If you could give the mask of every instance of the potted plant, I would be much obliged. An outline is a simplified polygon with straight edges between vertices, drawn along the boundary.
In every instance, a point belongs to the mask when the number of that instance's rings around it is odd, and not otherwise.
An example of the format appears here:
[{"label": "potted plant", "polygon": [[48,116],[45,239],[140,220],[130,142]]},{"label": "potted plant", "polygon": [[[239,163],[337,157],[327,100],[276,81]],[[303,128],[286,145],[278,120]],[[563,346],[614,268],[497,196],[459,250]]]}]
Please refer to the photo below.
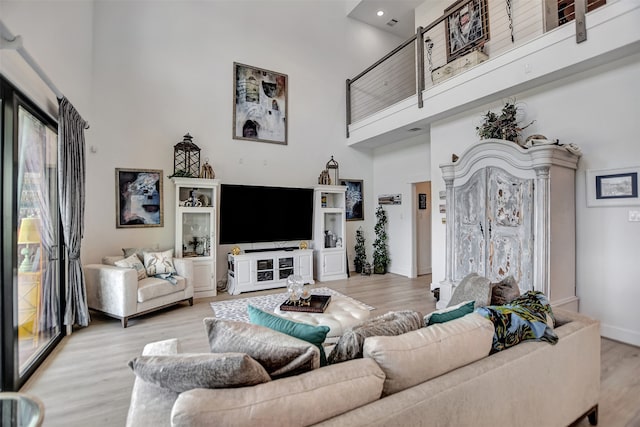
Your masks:
[{"label": "potted plant", "polygon": [[508,101],[502,109],[500,116],[489,110],[483,117],[483,124],[475,128],[481,139],[489,139],[491,138],[507,140],[518,143],[521,132],[535,122],[535,120],[523,127],[519,127],[516,115],[518,111],[514,101],[512,102]]},{"label": "potted plant", "polygon": [[366,262],[366,255],[365,240],[363,231],[362,227],[359,227],[356,232],[356,243],[354,248],[355,252],[354,264],[356,273],[362,273],[362,269]]},{"label": "potted plant", "polygon": [[373,254],[373,265],[375,274],[385,274],[387,271],[387,267],[390,261],[387,248],[387,239],[386,226],[388,221],[386,212],[380,205],[376,210],[376,215],[377,221],[374,229],[376,236],[373,246],[374,251]]}]

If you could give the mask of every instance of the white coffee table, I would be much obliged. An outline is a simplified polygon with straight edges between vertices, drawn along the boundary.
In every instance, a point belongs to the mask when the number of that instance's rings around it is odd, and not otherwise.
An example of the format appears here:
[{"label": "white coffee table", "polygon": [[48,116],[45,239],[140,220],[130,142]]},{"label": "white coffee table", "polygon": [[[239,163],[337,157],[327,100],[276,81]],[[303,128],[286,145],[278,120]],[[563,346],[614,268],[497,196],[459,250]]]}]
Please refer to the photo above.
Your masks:
[{"label": "white coffee table", "polygon": [[323,313],[313,313],[303,312],[283,311],[278,307],[273,311],[278,315],[292,320],[313,325],[327,325],[330,329],[324,344],[332,344],[338,341],[345,330],[358,324],[370,317],[370,311],[366,306],[355,300],[341,296],[332,295],[329,304]]}]

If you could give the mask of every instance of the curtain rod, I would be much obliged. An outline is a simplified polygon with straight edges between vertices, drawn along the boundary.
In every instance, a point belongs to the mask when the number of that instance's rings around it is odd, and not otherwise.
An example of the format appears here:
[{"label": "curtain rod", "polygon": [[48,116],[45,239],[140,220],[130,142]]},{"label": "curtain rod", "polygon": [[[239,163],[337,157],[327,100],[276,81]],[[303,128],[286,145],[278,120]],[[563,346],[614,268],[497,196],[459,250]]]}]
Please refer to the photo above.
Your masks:
[{"label": "curtain rod", "polygon": [[[64,96],[31,55],[26,50],[23,45],[21,36],[14,36],[1,19],[0,21],[0,49],[12,49],[16,51],[38,75],[43,81],[52,91],[58,99],[62,99]],[[89,129],[88,121],[84,129]]]}]

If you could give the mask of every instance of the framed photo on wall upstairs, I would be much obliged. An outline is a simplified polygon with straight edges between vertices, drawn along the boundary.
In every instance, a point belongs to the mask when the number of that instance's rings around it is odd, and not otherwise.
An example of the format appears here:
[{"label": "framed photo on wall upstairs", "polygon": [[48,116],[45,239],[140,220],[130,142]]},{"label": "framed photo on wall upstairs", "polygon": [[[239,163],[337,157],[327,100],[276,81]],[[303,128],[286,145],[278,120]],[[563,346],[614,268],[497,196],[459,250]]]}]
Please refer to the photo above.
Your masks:
[{"label": "framed photo on wall upstairs", "polygon": [[445,28],[447,51],[447,63],[467,53],[475,48],[481,47],[485,42],[489,40],[489,26],[487,0],[461,0],[456,2],[444,11],[445,16]]}]

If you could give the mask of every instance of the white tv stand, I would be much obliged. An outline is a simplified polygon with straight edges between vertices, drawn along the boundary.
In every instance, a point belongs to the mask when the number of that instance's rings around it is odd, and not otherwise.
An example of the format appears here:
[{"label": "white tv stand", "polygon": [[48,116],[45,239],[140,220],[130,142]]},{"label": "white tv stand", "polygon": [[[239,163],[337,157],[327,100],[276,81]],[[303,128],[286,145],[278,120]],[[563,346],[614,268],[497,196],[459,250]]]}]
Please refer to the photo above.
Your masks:
[{"label": "white tv stand", "polygon": [[294,250],[281,250],[253,252],[236,255],[228,254],[228,292],[232,295],[236,295],[246,292],[283,287],[286,287],[287,277],[292,274],[301,276],[305,283],[314,283],[313,276],[313,249],[296,249]]}]

